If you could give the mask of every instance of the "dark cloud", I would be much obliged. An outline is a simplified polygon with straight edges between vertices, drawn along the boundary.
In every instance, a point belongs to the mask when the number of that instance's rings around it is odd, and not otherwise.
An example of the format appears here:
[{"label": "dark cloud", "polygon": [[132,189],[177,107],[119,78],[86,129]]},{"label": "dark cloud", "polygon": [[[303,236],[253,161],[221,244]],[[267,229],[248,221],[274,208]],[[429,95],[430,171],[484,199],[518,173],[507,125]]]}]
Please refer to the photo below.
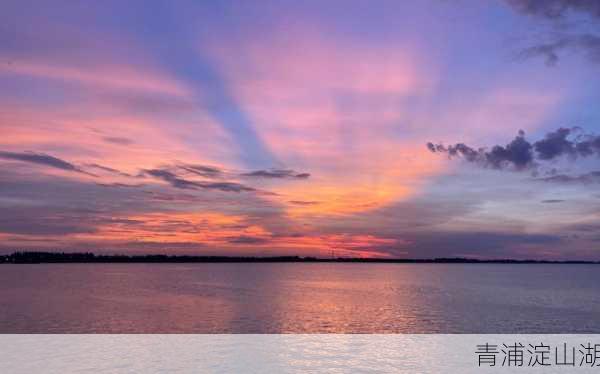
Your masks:
[{"label": "dark cloud", "polygon": [[600,136],[581,133],[581,128],[561,128],[554,132],[548,133],[545,138],[535,143],[534,146],[540,160],[550,160],[555,158],[564,156],[581,157],[586,157],[594,155],[600,156]]},{"label": "dark cloud", "polygon": [[46,166],[63,170],[82,173],[90,175],[94,175],[84,171],[78,167],[68,162],[58,158],[46,154],[25,152],[20,153],[16,152],[12,152],[0,151],[0,158],[2,159],[19,161],[31,163]]},{"label": "dark cloud", "polygon": [[441,144],[426,143],[427,148],[432,152],[446,154],[451,158],[460,157],[469,162],[475,163],[488,168],[521,170],[530,169],[537,166],[538,162],[553,160],[561,157],[568,156],[573,159],[595,155],[600,156],[600,136],[589,134],[582,134],[579,128],[559,128],[558,130],[548,133],[542,140],[532,143],[526,140],[523,131],[520,131],[516,138],[506,146],[494,145],[489,152],[486,148],[475,149],[461,143],[455,145],[445,146]]},{"label": "dark cloud", "polygon": [[98,186],[108,187],[121,188],[135,188],[142,187],[145,185],[141,184],[135,184],[115,183],[97,183]]},{"label": "dark cloud", "polygon": [[510,143],[504,147],[497,145],[493,147],[491,151],[485,154],[487,162],[495,168],[501,168],[507,164],[511,164],[515,166],[515,168],[521,170],[530,167],[533,161],[532,147],[531,144],[524,139],[524,134],[521,130],[516,138]]},{"label": "dark cloud", "polygon": [[547,200],[542,200],[541,203],[548,203],[552,204],[557,203],[561,203],[565,201],[566,200],[556,199],[545,199]]},{"label": "dark cloud", "polygon": [[239,183],[231,182],[215,182],[193,181],[181,178],[172,172],[164,169],[149,169],[144,171],[144,173],[167,182],[176,188],[183,189],[198,189],[219,190],[225,192],[252,192],[257,190]]},{"label": "dark cloud", "polygon": [[532,145],[524,138],[524,134],[521,130],[513,141],[505,146],[497,145],[493,146],[489,151],[484,148],[474,149],[462,143],[446,146],[439,144],[427,143],[428,149],[435,153],[445,153],[450,157],[461,157],[470,162],[476,163],[484,167],[497,169],[512,168],[519,170],[527,169],[533,166],[534,156],[532,150]]},{"label": "dark cloud", "polygon": [[180,178],[176,175],[168,170],[158,169],[149,169],[142,171],[145,173],[156,178],[161,179],[167,182],[176,188],[185,189],[196,189],[200,187],[198,183],[190,181]]},{"label": "dark cloud", "polygon": [[561,128],[556,131],[548,133],[545,138],[535,143],[534,146],[540,160],[550,160],[554,158],[565,154],[573,156],[576,152],[574,143],[567,139],[571,132],[571,129]]},{"label": "dark cloud", "polygon": [[554,66],[559,60],[560,52],[570,51],[581,52],[591,63],[600,63],[600,36],[588,33],[578,35],[564,35],[549,41],[541,43],[525,48],[519,52],[518,56],[525,59],[529,58],[542,57],[548,66]]},{"label": "dark cloud", "polygon": [[103,140],[106,142],[119,145],[130,145],[134,143],[131,139],[126,138],[122,137],[103,137]]},{"label": "dark cloud", "polygon": [[[556,29],[551,29],[544,38],[521,50],[517,55],[521,58],[543,57],[548,66],[554,66],[559,60],[561,53],[566,52],[575,52],[582,53],[590,61],[594,63],[600,63],[600,35],[592,33],[584,27],[582,22],[575,22],[568,25],[563,23],[558,33]],[[600,21],[600,2],[596,0],[505,0],[512,8],[519,13],[536,17],[536,18],[553,22],[559,22],[565,20],[570,15],[583,15],[589,17],[593,23]]]},{"label": "dark cloud", "polygon": [[596,0],[505,0],[512,8],[521,13],[543,18],[554,19],[564,18],[569,12],[574,12],[588,15],[595,18],[600,18],[600,3]]},{"label": "dark cloud", "polygon": [[596,155],[600,156],[600,136],[590,135],[581,135],[575,145],[576,154],[579,156],[585,157],[589,156]]},{"label": "dark cloud", "polygon": [[215,178],[219,177],[223,174],[223,170],[215,167],[211,166],[192,164],[181,164],[183,165],[178,165],[178,167],[188,172],[201,176],[208,178]]},{"label": "dark cloud", "polygon": [[200,182],[202,188],[209,189],[215,189],[227,192],[253,192],[258,190],[253,188],[239,183],[231,182],[212,182],[208,183]]},{"label": "dark cloud", "polygon": [[556,40],[554,41],[535,45],[525,48],[518,53],[518,57],[522,59],[526,59],[540,57],[544,59],[547,66],[552,66],[556,65],[559,59],[559,51],[567,47],[568,43],[564,40]]},{"label": "dark cloud", "polygon": [[92,168],[100,170],[114,174],[127,177],[132,177],[132,175],[125,173],[113,168],[94,163],[90,163],[92,164],[86,164],[83,166],[90,168]]},{"label": "dark cloud", "polygon": [[121,172],[115,169],[97,164],[93,163],[91,164],[85,164],[85,166],[98,169],[116,174],[121,174]]},{"label": "dark cloud", "polygon": [[167,193],[152,191],[144,191],[144,193],[148,195],[150,200],[154,201],[165,202],[174,202],[172,203],[181,202],[187,203],[198,202],[202,202],[202,198],[191,194],[178,193],[176,194]]},{"label": "dark cloud", "polygon": [[564,183],[562,184],[574,183],[591,184],[600,183],[600,171],[594,171],[589,173],[578,175],[571,175],[563,174],[553,175],[548,177],[538,178],[535,180],[539,181],[555,183]]},{"label": "dark cloud", "polygon": [[270,169],[268,170],[258,170],[242,174],[242,176],[250,177],[269,178],[275,178],[306,179],[310,177],[310,173],[299,173],[293,170],[287,169]]},{"label": "dark cloud", "polygon": [[289,201],[289,203],[297,205],[305,205],[303,206],[316,205],[320,203],[317,201],[308,201],[296,200],[293,200]]},{"label": "dark cloud", "polygon": [[236,236],[228,238],[226,242],[233,244],[262,244],[267,243],[269,242],[269,238],[259,237],[244,235],[239,235],[241,236]]},{"label": "dark cloud", "polygon": [[258,170],[240,173],[229,171],[216,167],[208,165],[190,164],[177,164],[177,168],[186,172],[206,178],[211,179],[223,179],[229,176],[236,177],[236,176],[271,179],[306,179],[310,177],[310,173],[300,173],[290,169],[272,169]]}]

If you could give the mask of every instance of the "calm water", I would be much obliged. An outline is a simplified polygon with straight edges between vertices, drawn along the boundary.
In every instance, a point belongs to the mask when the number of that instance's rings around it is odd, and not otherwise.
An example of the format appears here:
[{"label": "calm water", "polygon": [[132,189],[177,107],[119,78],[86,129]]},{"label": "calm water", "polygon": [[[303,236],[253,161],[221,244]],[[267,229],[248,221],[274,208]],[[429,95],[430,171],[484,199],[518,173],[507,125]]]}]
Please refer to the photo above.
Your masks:
[{"label": "calm water", "polygon": [[0,333],[325,333],[334,332],[365,333],[600,333],[600,266],[588,265],[380,264],[77,264],[54,265],[0,265]]}]

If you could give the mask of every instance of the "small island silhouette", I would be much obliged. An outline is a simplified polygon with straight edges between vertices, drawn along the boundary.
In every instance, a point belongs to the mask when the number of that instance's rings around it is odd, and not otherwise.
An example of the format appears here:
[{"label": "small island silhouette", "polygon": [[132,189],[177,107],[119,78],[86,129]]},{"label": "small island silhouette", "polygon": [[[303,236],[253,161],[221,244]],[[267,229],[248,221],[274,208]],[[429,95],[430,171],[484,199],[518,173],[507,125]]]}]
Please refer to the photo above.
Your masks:
[{"label": "small island silhouette", "polygon": [[26,252],[16,252],[6,255],[0,255],[0,264],[32,264],[55,263],[418,263],[443,263],[496,264],[600,264],[600,261],[567,260],[563,261],[544,260],[488,259],[464,258],[461,257],[449,258],[414,259],[394,258],[373,258],[339,257],[324,258],[312,257],[290,256],[257,257],[233,256],[206,256],[151,254],[144,255],[102,254],[98,255],[90,252],[67,253],[63,252]]}]

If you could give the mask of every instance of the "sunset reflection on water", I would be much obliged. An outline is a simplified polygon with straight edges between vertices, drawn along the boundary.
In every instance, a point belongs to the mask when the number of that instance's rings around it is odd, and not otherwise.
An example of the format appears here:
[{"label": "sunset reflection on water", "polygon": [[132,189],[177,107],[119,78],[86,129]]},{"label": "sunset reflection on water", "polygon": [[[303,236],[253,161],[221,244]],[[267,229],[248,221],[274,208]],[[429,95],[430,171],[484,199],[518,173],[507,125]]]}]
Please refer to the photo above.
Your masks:
[{"label": "sunset reflection on water", "polygon": [[498,265],[434,264],[68,264],[3,266],[0,281],[7,286],[0,291],[0,331],[4,333],[40,332],[71,333],[408,333],[524,332],[541,333],[563,331],[599,332],[600,296],[597,287],[600,276],[593,265]]}]

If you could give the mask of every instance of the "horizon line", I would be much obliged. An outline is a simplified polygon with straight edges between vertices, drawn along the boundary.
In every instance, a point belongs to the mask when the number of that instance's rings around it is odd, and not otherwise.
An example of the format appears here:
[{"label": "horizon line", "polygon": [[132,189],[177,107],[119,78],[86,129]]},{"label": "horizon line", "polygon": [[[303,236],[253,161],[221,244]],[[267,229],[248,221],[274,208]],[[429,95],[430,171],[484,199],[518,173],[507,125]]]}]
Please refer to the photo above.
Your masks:
[{"label": "horizon line", "polygon": [[0,264],[73,263],[235,263],[286,262],[291,263],[295,262],[366,263],[470,263],[527,264],[600,264],[599,260],[559,260],[537,259],[514,259],[508,258],[488,259],[461,257],[415,258],[374,258],[352,257],[321,257],[290,255],[284,256],[233,256],[211,255],[178,255],[156,254],[137,254],[133,255],[119,254],[96,254],[92,252],[55,252],[33,251],[16,251],[10,254],[0,256]]}]

